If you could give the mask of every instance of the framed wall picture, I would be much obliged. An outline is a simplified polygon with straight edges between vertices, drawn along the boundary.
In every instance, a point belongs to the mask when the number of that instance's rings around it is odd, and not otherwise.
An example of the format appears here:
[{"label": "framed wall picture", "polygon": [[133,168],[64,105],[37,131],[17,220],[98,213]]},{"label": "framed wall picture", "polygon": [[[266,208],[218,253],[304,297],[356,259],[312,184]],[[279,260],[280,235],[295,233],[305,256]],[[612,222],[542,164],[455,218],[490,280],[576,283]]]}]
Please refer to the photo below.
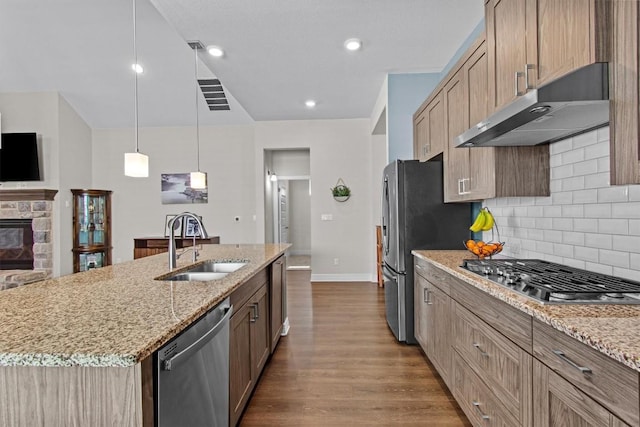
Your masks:
[{"label": "framed wall picture", "polygon": [[161,200],[162,204],[195,204],[208,203],[208,188],[200,189],[195,189],[191,188],[190,173],[172,173],[170,174],[161,174]]},{"label": "framed wall picture", "polygon": [[[173,235],[176,237],[181,237],[182,235],[182,229],[183,227],[182,220],[177,220],[173,225]],[[166,215],[165,224],[165,230],[164,237],[170,237],[171,233],[169,226],[170,221],[178,215],[173,215],[169,214],[171,215]]]},{"label": "framed wall picture", "polygon": [[[185,223],[183,227],[183,237],[187,238],[188,237],[200,236],[200,230],[197,221],[194,219],[189,217],[185,217]],[[202,216],[197,217],[202,221]]]}]

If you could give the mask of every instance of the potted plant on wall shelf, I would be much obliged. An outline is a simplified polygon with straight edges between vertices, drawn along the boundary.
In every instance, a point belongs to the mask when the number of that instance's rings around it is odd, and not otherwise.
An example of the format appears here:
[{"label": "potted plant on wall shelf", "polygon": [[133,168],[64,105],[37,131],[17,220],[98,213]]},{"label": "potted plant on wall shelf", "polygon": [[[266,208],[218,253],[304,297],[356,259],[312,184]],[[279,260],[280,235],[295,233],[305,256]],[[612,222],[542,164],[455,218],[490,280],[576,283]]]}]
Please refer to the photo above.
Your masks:
[{"label": "potted plant on wall shelf", "polygon": [[331,188],[332,194],[335,200],[339,202],[343,202],[349,199],[351,194],[351,191],[349,187],[348,188],[340,177],[337,182],[335,187]]}]

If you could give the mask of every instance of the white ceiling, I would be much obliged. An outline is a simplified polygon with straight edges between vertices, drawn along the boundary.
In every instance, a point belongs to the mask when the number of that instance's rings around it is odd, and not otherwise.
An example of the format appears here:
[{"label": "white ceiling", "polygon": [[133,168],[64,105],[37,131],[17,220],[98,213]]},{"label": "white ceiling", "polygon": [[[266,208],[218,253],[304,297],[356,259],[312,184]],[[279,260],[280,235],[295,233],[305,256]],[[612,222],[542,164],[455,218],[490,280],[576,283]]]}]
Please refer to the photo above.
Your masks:
[{"label": "white ceiling", "polygon": [[[199,78],[219,77],[225,89],[232,111],[209,111],[203,98],[199,98],[200,125],[239,124],[259,120],[362,118],[370,117],[386,73],[439,72],[482,18],[483,0],[150,0],[137,0],[137,32],[138,60],[146,70],[138,79],[139,126],[190,126],[195,124],[194,52],[185,41],[198,39],[205,45],[215,44],[223,47],[227,55],[219,60],[200,52]],[[130,68],[133,58],[132,0],[0,0],[0,92],[59,91],[92,128],[113,128],[132,127],[134,123],[134,75]],[[365,47],[359,52],[346,52],[342,43],[353,36],[362,39]],[[318,104],[314,111],[304,107],[304,100],[314,98]]]}]

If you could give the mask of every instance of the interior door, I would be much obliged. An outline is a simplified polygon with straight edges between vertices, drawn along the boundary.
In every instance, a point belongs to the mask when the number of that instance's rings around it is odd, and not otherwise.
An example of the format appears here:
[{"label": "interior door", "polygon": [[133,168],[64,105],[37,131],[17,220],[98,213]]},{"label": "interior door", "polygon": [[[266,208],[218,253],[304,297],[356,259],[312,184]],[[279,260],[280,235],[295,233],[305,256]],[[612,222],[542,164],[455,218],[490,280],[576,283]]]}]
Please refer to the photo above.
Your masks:
[{"label": "interior door", "polygon": [[278,204],[279,208],[278,212],[279,224],[279,243],[289,243],[289,229],[288,206],[286,188],[278,187]]}]

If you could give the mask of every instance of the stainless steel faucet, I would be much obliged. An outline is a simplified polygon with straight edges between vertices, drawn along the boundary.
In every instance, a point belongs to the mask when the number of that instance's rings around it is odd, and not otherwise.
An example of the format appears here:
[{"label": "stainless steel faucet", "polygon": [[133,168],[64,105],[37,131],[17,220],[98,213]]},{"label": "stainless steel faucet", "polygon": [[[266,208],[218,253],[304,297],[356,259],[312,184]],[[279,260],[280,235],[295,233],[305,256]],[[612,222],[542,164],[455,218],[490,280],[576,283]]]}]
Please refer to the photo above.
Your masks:
[{"label": "stainless steel faucet", "polygon": [[[168,251],[169,257],[169,267],[172,271],[176,266],[177,260],[176,251],[175,236],[173,231],[174,222],[185,217],[191,218],[195,220],[198,226],[198,231],[201,238],[208,238],[208,235],[204,226],[200,218],[196,215],[192,213],[188,212],[184,212],[177,215],[169,222],[168,227],[170,231],[170,239]],[[195,252],[195,234],[194,237],[194,245],[193,249]]]}]

